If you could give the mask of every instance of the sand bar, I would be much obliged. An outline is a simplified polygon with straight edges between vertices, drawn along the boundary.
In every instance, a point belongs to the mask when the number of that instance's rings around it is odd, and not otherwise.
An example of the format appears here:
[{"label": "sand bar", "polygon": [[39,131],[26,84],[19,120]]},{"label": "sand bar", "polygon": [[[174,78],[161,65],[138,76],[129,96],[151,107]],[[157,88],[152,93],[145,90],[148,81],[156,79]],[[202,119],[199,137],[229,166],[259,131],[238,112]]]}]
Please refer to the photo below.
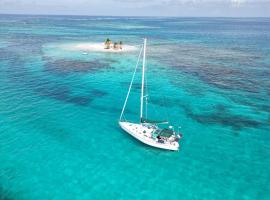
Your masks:
[{"label": "sand bar", "polygon": [[137,47],[129,45],[122,45],[122,49],[112,49],[114,48],[109,49],[105,49],[105,47],[104,43],[77,43],[73,44],[63,45],[62,47],[68,50],[80,51],[91,52],[105,52],[116,53],[127,52],[136,51],[137,49]]}]

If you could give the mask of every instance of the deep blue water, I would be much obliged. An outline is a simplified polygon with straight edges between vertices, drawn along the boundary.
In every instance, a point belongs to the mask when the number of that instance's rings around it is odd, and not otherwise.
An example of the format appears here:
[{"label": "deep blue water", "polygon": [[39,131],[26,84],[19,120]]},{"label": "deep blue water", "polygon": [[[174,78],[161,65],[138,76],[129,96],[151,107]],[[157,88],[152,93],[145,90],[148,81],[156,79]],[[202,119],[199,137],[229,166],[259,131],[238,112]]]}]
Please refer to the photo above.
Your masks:
[{"label": "deep blue water", "polygon": [[[194,199],[262,200],[270,199],[270,77],[270,18],[149,18],[119,17],[53,16],[28,16],[0,15],[0,199],[25,199],[29,200],[60,199]],[[124,44],[141,45],[143,36],[149,40],[147,67],[147,75],[150,97],[149,115],[156,117],[167,116],[175,124],[180,124],[183,136],[180,152],[168,152],[145,146],[128,135],[118,127],[118,120],[137,57],[139,51],[117,54],[113,53],[89,52],[86,56],[80,51],[61,48],[65,45],[87,42],[101,42],[108,37],[115,41],[123,40]],[[138,119],[139,109],[139,78],[138,76],[127,109],[126,117],[133,120]]]}]

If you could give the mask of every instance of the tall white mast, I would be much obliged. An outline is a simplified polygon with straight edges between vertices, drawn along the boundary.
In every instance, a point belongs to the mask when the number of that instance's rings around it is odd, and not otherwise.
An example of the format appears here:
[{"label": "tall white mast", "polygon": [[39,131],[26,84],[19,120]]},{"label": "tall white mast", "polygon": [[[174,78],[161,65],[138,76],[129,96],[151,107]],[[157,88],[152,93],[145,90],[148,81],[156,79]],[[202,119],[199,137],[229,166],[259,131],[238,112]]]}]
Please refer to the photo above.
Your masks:
[{"label": "tall white mast", "polygon": [[141,98],[140,102],[141,100],[140,104],[141,102],[140,109],[140,122],[143,116],[143,107],[144,91],[144,81],[145,77],[144,79],[145,68],[145,64],[146,50],[146,44],[147,40],[145,37],[144,42],[144,46],[143,59],[142,74],[142,81],[141,94]]}]

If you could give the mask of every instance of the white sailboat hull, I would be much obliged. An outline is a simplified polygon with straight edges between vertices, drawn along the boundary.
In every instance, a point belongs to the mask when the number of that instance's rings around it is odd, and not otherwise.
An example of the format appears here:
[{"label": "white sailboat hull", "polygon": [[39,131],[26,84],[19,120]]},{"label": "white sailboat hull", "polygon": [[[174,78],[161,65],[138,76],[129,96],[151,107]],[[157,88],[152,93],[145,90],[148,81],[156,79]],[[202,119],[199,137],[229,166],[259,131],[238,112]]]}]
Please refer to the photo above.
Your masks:
[{"label": "white sailboat hull", "polygon": [[175,151],[179,150],[179,143],[175,141],[168,141],[164,143],[161,143],[157,141],[157,139],[152,138],[152,132],[156,130],[155,129],[154,127],[148,127],[141,124],[132,123],[128,122],[122,122],[120,121],[119,123],[120,127],[132,136],[137,139],[143,143],[148,145],[154,147],[162,149],[170,150]]}]

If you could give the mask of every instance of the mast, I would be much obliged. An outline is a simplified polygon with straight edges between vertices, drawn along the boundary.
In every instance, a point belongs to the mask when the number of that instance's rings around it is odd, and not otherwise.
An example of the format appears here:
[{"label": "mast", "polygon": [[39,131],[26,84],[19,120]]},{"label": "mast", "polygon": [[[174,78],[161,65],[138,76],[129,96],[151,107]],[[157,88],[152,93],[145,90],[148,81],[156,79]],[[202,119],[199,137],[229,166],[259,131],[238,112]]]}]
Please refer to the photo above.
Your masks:
[{"label": "mast", "polygon": [[146,50],[146,44],[147,40],[145,37],[144,42],[144,46],[143,59],[142,74],[142,82],[141,93],[140,104],[141,102],[140,109],[140,123],[141,121],[141,120],[143,116],[143,107],[144,91],[144,81],[145,77],[144,79],[145,68],[145,64]]}]

